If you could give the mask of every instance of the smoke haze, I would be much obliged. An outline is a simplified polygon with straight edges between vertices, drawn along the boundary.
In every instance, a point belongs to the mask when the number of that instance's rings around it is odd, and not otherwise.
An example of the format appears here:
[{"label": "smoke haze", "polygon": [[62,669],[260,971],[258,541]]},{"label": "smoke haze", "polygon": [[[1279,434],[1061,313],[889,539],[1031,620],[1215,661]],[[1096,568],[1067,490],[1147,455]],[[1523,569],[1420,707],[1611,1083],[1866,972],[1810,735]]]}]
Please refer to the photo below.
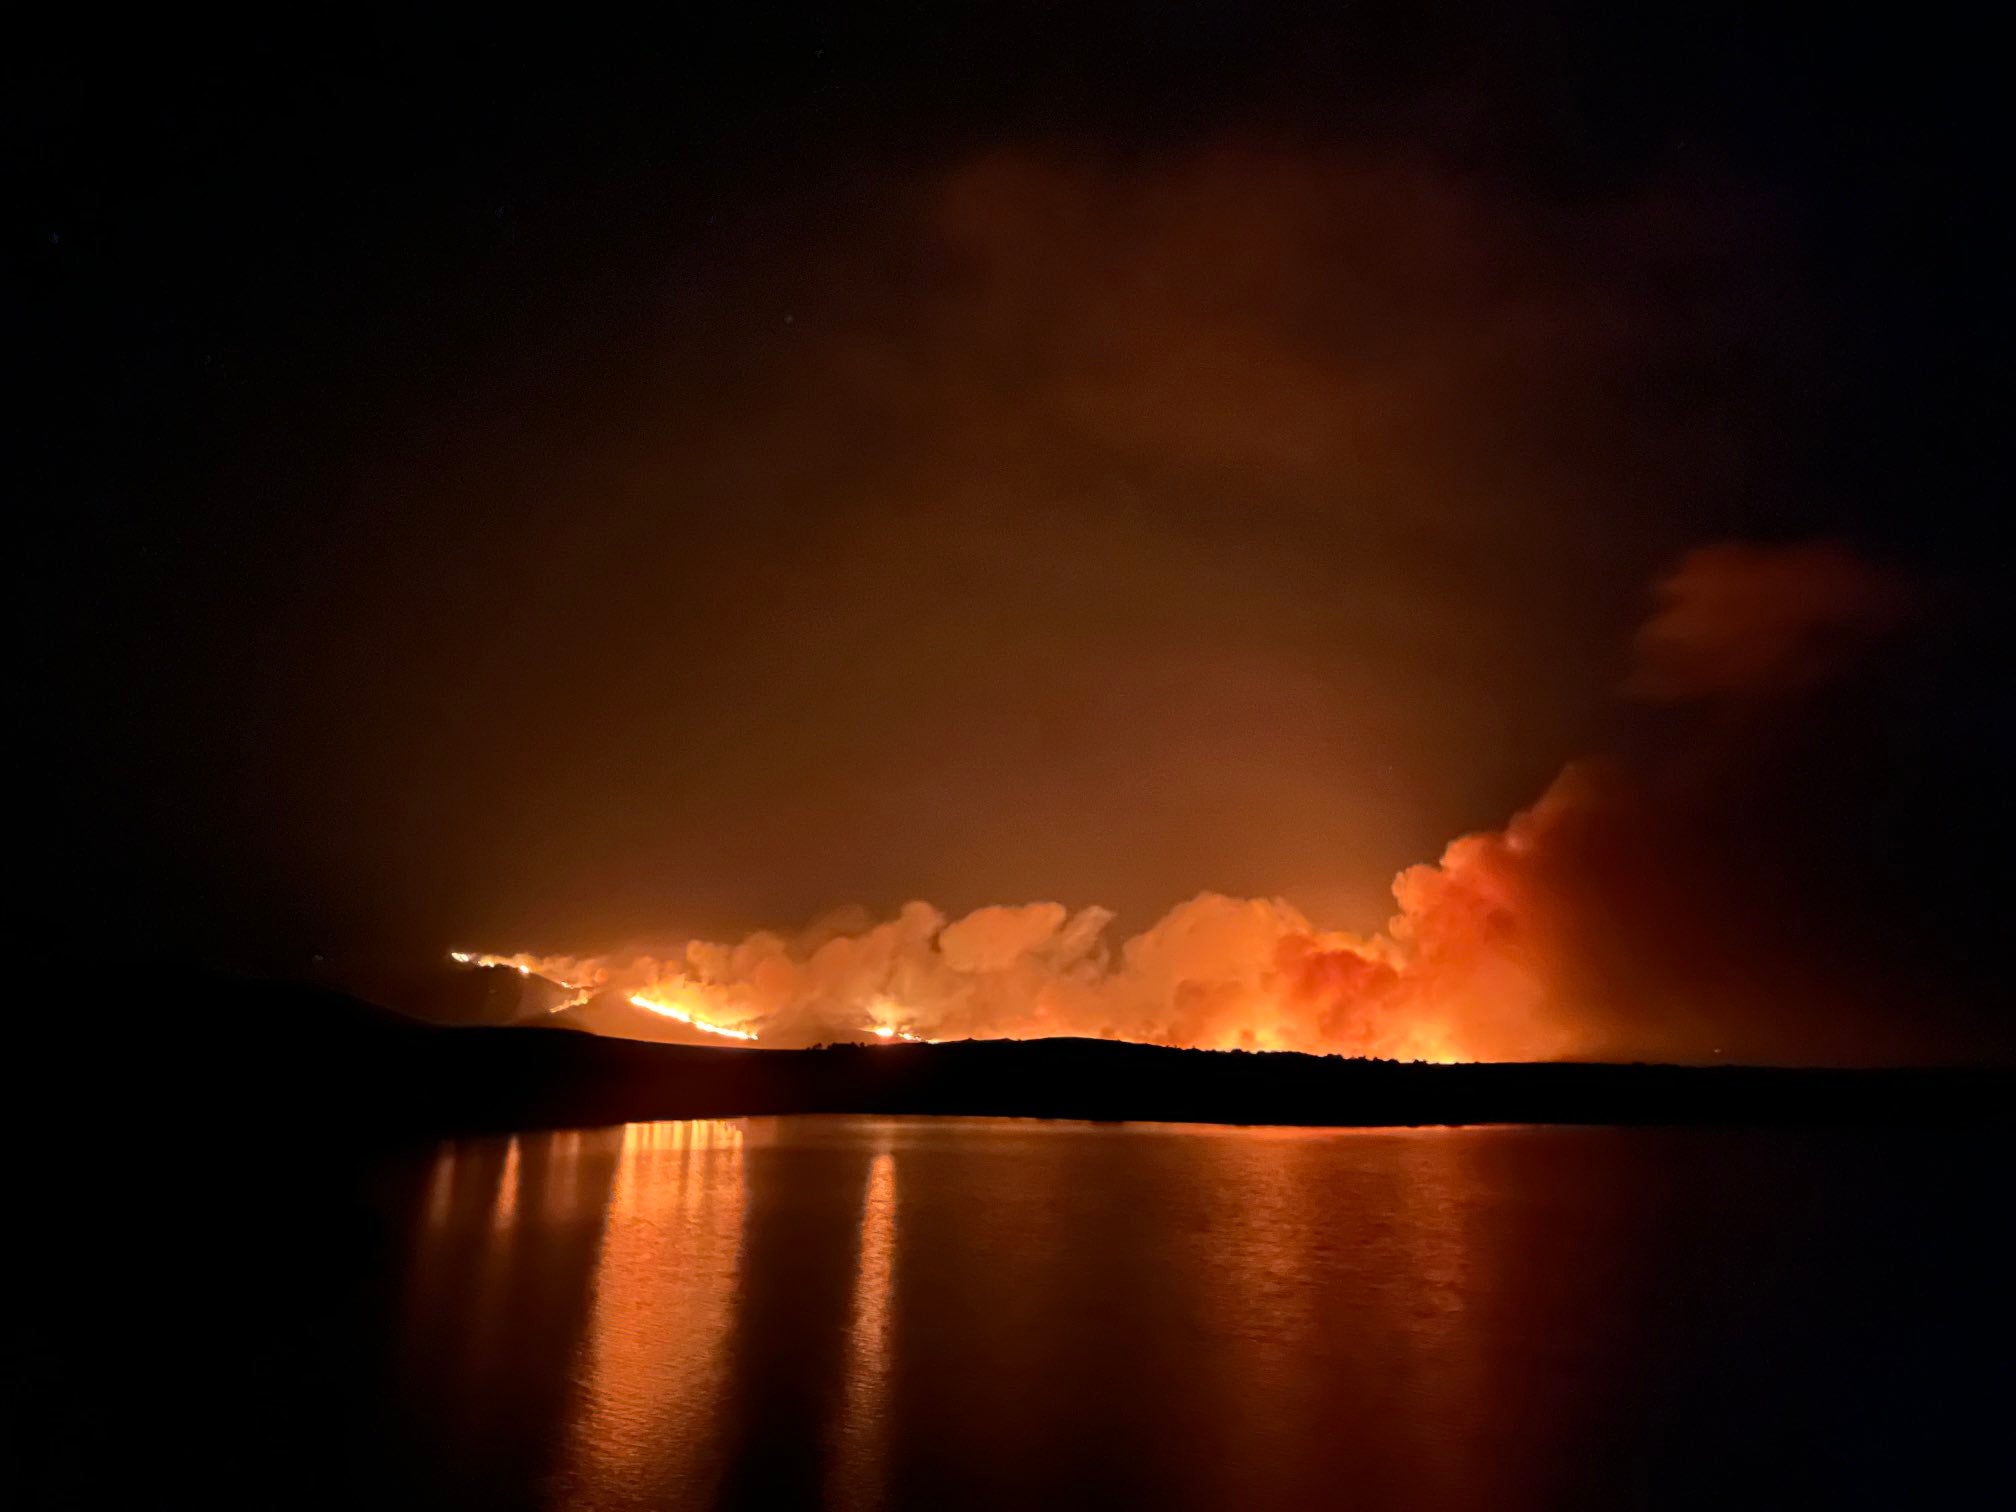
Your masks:
[{"label": "smoke haze", "polygon": [[247,30],[162,68],[146,48],[22,49],[33,234],[24,366],[38,376],[19,617],[32,666],[26,933],[52,958],[196,962],[419,1003],[447,948],[521,952],[529,992],[618,1033],[705,1034],[666,1007],[788,1043],[868,1033],[1073,1033],[1415,1056],[1629,1055],[1804,1060],[2005,1055],[2013,1041],[1999,915],[2010,737],[1997,643],[2006,476],[1992,305],[2008,264],[1985,223],[1979,102],[1945,71],[1994,50],[1939,42],[1923,86],[1876,92],[1809,30],[1677,11],[1621,38],[1598,16],[1370,19],[1257,8],[831,23],[588,44],[330,39],[308,91]]}]

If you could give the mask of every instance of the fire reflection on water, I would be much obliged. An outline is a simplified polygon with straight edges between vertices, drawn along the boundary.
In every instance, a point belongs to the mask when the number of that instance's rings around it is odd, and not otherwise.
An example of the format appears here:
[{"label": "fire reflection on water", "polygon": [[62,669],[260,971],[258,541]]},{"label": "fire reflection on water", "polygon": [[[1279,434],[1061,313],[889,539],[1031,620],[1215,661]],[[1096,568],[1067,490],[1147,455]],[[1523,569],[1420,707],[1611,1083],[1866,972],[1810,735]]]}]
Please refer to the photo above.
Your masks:
[{"label": "fire reflection on water", "polygon": [[897,1240],[896,1164],[893,1153],[885,1149],[874,1156],[863,1195],[841,1417],[829,1503],[836,1506],[873,1504],[867,1491],[882,1484],[882,1462],[886,1453],[892,1316]]},{"label": "fire reflection on water", "polygon": [[[1475,1488],[1479,1457],[1450,1425],[1475,1425],[1491,1386],[1473,1311],[1481,1286],[1469,1141],[1457,1131],[1220,1130],[973,1121],[753,1120],[662,1123],[462,1142],[439,1151],[417,1196],[423,1281],[411,1330],[428,1354],[421,1385],[463,1471],[455,1493],[515,1484],[526,1506],[708,1506],[782,1488],[836,1507],[874,1506],[955,1464],[988,1464],[1009,1500],[1123,1453],[1116,1483],[1171,1508],[1256,1498],[1281,1506],[1321,1504],[1334,1463],[1351,1463],[1368,1496],[1461,1501]],[[1157,1429],[1190,1446],[1174,1460],[1134,1453],[1143,1373],[1164,1384]],[[1350,1403],[1354,1432],[1338,1441],[1337,1403]]]},{"label": "fire reflection on water", "polygon": [[448,1224],[453,1208],[457,1162],[456,1146],[444,1145],[429,1167],[426,1204],[426,1225],[431,1237]]},{"label": "fire reflection on water", "polygon": [[721,1388],[740,1266],[744,1206],[743,1125],[728,1120],[626,1125],[593,1274],[591,1313],[578,1369],[581,1395],[565,1457],[568,1479],[641,1491],[644,1480],[657,1493],[697,1499],[716,1468],[706,1463],[706,1448],[714,1440],[712,1414]]},{"label": "fire reflection on water", "polygon": [[523,1181],[521,1139],[513,1136],[508,1144],[493,1214],[493,1227],[501,1232],[510,1231],[516,1223]]}]

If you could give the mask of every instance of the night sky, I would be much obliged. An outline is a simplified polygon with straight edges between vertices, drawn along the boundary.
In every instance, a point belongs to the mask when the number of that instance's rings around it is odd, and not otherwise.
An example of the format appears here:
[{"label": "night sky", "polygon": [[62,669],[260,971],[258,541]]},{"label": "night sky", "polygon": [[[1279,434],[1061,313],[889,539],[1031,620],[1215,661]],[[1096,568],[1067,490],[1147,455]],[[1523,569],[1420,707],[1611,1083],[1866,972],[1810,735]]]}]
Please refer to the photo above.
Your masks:
[{"label": "night sky", "polygon": [[[1325,927],[1378,929],[1395,873],[1530,806],[1571,762],[1627,789],[1535,885],[1577,917],[1577,950],[1630,955],[1631,1001],[1714,1000],[1732,980],[1772,985],[1739,1008],[1772,1058],[2006,1054],[2009,687],[2004,647],[2008,233],[2001,55],[1958,7],[1808,21],[1745,7],[1184,5],[684,11],[644,32],[334,22],[301,30],[91,27],[21,39],[5,64],[9,329],[20,377],[15,606],[31,684],[19,797],[32,980],[135,982],[149,958],[369,985],[458,944],[578,951],[801,925],[841,905],[1105,904],[1131,932],[1198,891],[1287,900]],[[1686,1053],[1730,1031],[1637,1033],[1624,1006],[1604,1046]]]}]

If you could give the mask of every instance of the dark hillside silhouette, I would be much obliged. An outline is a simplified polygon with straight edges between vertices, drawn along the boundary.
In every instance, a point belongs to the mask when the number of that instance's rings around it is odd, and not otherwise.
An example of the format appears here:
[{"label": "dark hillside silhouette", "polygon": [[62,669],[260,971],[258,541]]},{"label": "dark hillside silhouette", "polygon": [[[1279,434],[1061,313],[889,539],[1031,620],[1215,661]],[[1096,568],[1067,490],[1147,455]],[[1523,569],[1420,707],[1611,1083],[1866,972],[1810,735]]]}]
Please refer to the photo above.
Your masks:
[{"label": "dark hillside silhouette", "polygon": [[562,1028],[436,1028],[322,989],[194,980],[57,1059],[89,1071],[102,1103],[204,1117],[255,1114],[326,1123],[319,1137],[593,1125],[640,1120],[806,1113],[911,1114],[1351,1126],[1500,1123],[1745,1124],[1929,1122],[2006,1125],[2016,1115],[2016,1071],[1977,1068],[1859,1070],[1587,1064],[1426,1065],[1292,1054],[1201,1051],[1083,1039],[828,1047],[798,1050],[691,1047],[602,1038]]}]

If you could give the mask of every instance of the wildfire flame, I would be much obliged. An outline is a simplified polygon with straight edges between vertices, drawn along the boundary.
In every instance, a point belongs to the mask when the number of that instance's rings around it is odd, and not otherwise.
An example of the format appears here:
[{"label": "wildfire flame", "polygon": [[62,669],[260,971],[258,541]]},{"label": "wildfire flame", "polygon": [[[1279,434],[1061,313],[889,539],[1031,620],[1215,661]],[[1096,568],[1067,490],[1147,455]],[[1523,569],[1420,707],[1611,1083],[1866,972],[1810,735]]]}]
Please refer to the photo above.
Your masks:
[{"label": "wildfire flame", "polygon": [[519,954],[507,955],[451,950],[449,958],[458,964],[480,968],[511,970],[523,978],[542,980],[568,995],[550,1006],[549,1012],[557,1013],[585,1005],[606,980],[606,972],[591,964]]},{"label": "wildfire flame", "polygon": [[[569,994],[548,1011],[556,1013],[585,1005],[610,978],[606,969],[596,965],[578,973],[582,979],[572,981],[555,959],[519,954],[500,954],[451,950],[448,957],[459,965],[513,971],[521,977],[543,981]],[[752,1044],[762,1039],[754,1030],[721,1023],[669,999],[671,992],[691,985],[674,981],[627,995],[626,1001],[638,1008],[713,1036]],[[889,1020],[891,1016],[907,1017],[901,1009],[883,999],[871,1005],[871,1021],[860,1030],[879,1042],[937,1043]]]},{"label": "wildfire flame", "polygon": [[655,1014],[680,1022],[703,1032],[725,1038],[749,1042],[757,1041],[759,1036],[752,1032],[710,1022],[674,1004],[655,999],[645,994],[631,994],[628,1000],[633,1005]]},{"label": "wildfire flame", "polygon": [[[1342,1053],[1437,1062],[1466,1060],[1480,1053],[1478,1039],[1461,1033],[1441,991],[1475,992],[1476,982],[1451,984],[1440,960],[1420,960],[1389,936],[1366,939],[1318,930],[1280,900],[1242,900],[1203,894],[1113,952],[1100,937],[1111,915],[1096,907],[1072,914],[1055,903],[986,908],[951,922],[925,904],[909,904],[894,921],[804,944],[765,934],[731,945],[691,941],[675,961],[641,957],[628,961],[454,951],[454,961],[544,981],[564,994],[554,1011],[615,1000],[715,1039],[786,1046],[838,1041],[883,1044],[1077,1035],[1202,1048]],[[1526,989],[1502,971],[1486,985],[1498,1010]],[[1447,950],[1424,924],[1408,932],[1419,958]],[[625,1027],[607,1017],[588,1026],[621,1035]],[[1437,900],[1438,915],[1455,911],[1447,900]]]}]

